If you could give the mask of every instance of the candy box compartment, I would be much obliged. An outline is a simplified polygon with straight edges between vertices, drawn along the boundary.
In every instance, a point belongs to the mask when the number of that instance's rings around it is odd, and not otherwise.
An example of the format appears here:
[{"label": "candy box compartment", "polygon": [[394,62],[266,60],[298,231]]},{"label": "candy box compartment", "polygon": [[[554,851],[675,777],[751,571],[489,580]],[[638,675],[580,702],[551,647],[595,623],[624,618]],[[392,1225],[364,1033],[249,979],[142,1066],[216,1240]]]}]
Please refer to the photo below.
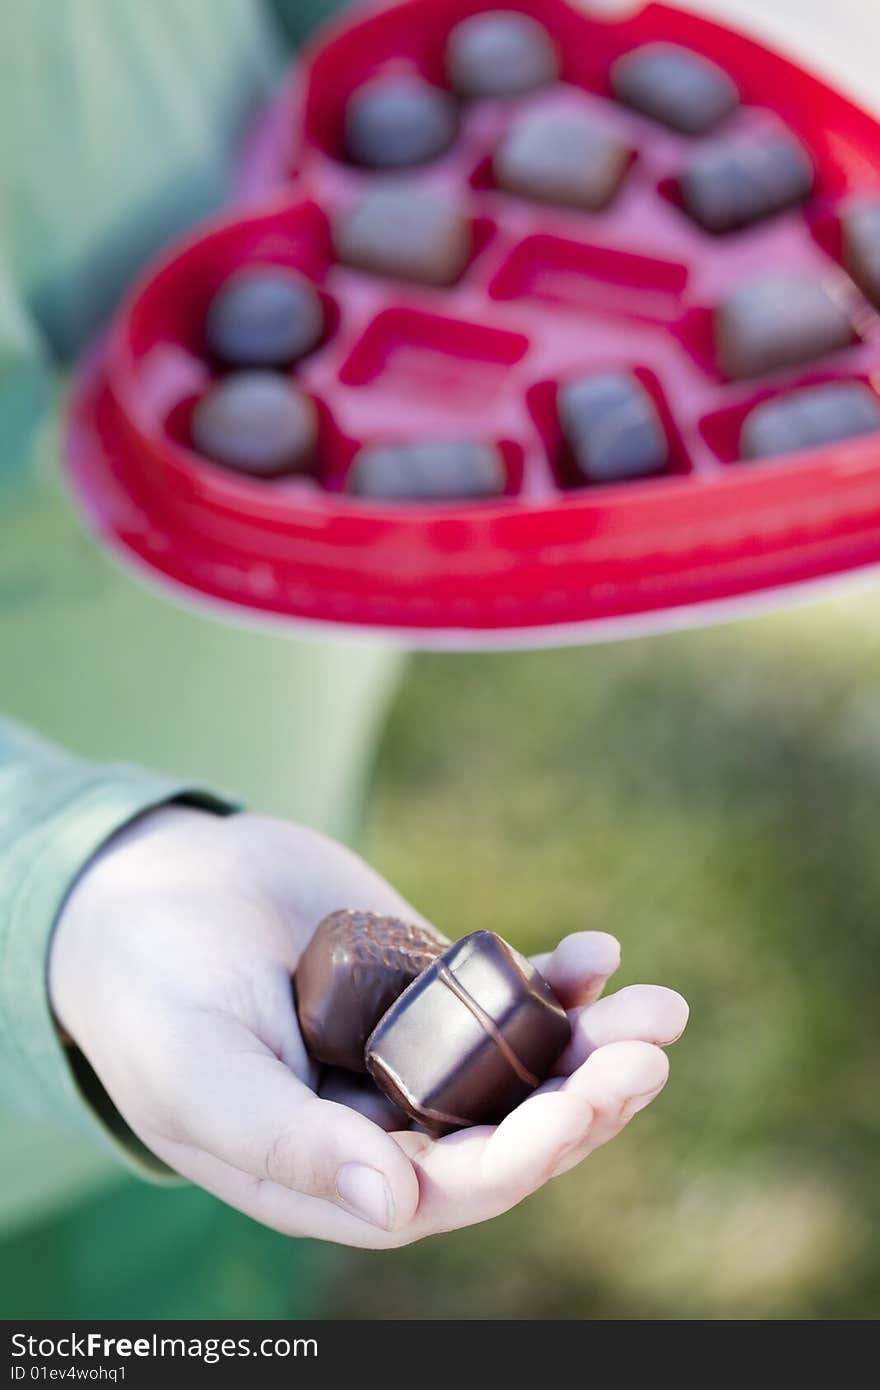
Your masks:
[{"label": "candy box compartment", "polygon": [[[880,124],[809,74],[743,35],[666,6],[653,5],[622,21],[577,13],[561,0],[511,4],[545,23],[563,53],[562,86],[463,107],[461,137],[448,154],[411,172],[413,183],[461,197],[471,218],[473,254],[458,283],[443,291],[363,274],[335,262],[329,226],[373,176],[342,158],[341,119],[345,94],[381,71],[414,71],[441,85],[444,40],[457,21],[488,7],[473,0],[411,0],[395,8],[350,14],[318,40],[251,142],[240,180],[241,205],[165,253],[133,290],[101,347],[78,373],[70,417],[68,462],[75,492],[96,530],[130,563],[195,600],[233,605],[240,616],[380,628],[423,644],[542,643],[689,620],[880,561],[880,437],[867,437],[783,459],[741,463],[738,437],[750,405],[802,385],[837,380],[880,381],[880,320],[840,267],[840,210],[880,192]],[[312,279],[324,298],[324,341],[292,373],[318,406],[319,462],[308,476],[256,481],[222,470],[191,450],[191,408],[215,375],[204,351],[203,320],[211,295],[235,269],[256,264],[290,265]],[[711,58],[734,77],[744,100],[724,131],[789,130],[806,146],[817,170],[810,202],[742,232],[711,237],[689,219],[674,196],[675,176],[699,144],[611,101],[608,74],[615,57],[654,40],[670,40]],[[853,343],[830,357],[753,381],[725,382],[713,355],[711,325],[716,303],[743,281],[775,270],[821,278],[847,297],[854,319]],[[564,210],[510,196],[494,186],[491,153],[515,113],[562,104],[593,112],[633,150],[633,159],[618,195],[603,213]],[[559,385],[581,374],[610,369],[632,371],[655,401],[671,444],[668,472],[652,480],[576,487],[554,410]],[[505,495],[490,501],[417,505],[360,500],[344,490],[358,448],[412,438],[471,438],[497,445],[505,462]]]}]

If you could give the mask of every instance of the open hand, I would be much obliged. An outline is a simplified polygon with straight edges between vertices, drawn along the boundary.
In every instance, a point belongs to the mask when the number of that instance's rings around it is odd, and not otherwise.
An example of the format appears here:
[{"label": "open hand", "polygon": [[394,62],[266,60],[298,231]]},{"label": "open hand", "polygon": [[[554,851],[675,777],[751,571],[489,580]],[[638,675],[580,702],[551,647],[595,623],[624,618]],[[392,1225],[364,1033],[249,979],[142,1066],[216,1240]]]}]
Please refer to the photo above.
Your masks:
[{"label": "open hand", "polygon": [[497,1216],[613,1138],[665,1085],[669,1065],[661,1048],[681,1035],[689,1013],[681,995],[659,986],[639,985],[599,998],[621,957],[616,939],[601,932],[574,933],[536,962],[570,1013],[574,1033],[554,1076],[496,1127],[476,1126],[435,1141],[415,1129],[379,1094],[342,1073],[321,1072],[305,1053],[292,1001],[290,977],[313,928],[328,912],[348,906],[419,920],[419,915],[356,855],[324,837],[296,825],[247,815],[224,818],[170,806],[145,816],[112,840],[83,874],[59,918],[50,959],[50,994],[57,1019],[88,1059],[122,1116],[149,1149],[173,1169],[251,1217],[283,1233],[366,1247],[389,1248]]}]

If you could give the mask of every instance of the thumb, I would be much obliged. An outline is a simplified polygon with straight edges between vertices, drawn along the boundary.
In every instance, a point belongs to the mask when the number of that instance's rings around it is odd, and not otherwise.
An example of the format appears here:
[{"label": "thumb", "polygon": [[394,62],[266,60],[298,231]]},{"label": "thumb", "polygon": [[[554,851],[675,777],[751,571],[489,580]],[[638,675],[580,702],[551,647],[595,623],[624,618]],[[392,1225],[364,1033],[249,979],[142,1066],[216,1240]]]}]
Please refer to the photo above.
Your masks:
[{"label": "thumb", "polygon": [[391,1136],[363,1115],[342,1104],[319,1098],[257,1039],[250,1035],[247,1050],[218,1050],[204,1049],[202,1055],[215,1056],[217,1065],[196,1068],[177,1089],[184,1118],[177,1128],[183,1141],[252,1177],[302,1195],[326,1200],[375,1227],[391,1232],[410,1222],[419,1203],[419,1182],[409,1158]]}]

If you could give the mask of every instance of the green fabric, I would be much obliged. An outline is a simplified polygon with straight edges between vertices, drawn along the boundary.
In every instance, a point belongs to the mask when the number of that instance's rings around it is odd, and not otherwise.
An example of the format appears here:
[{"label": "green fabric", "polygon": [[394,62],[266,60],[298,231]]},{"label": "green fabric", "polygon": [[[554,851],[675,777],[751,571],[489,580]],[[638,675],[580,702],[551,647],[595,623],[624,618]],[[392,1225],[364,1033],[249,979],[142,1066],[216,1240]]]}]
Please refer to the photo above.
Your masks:
[{"label": "green fabric", "polygon": [[[342,8],[341,4],[337,6],[328,6],[325,0],[272,0],[271,7],[277,26],[288,42],[294,46],[299,45],[326,16],[331,8]],[[374,0],[373,8],[377,7]]]},{"label": "green fabric", "polygon": [[[227,804],[164,778],[131,768],[90,765],[66,755],[6,721],[0,727],[0,1060],[0,1106],[40,1121],[51,1115],[53,1121],[101,1144],[146,1175],[164,1176],[165,1170],[109,1112],[86,1106],[52,1019],[44,979],[48,944],[57,914],[82,867],[115,832],[138,815],[172,799],[183,799],[221,811]],[[0,1195],[0,1210],[9,1202],[10,1190]]]},{"label": "green fabric", "polygon": [[222,621],[176,603],[134,579],[87,537],[58,473],[56,427],[51,424],[41,435],[26,487],[6,489],[0,549],[0,652],[15,653],[0,675],[0,711],[90,760],[134,762],[194,784],[229,788],[253,809],[298,819],[346,839],[353,834],[374,737],[399,667],[399,658],[383,645],[366,641],[293,638]]},{"label": "green fabric", "polygon": [[[253,0],[20,0],[0,8],[0,1233],[0,1316],[290,1316],[312,1307],[313,1279],[304,1273],[304,1247],[259,1230],[195,1189],[158,1190],[124,1176],[111,1108],[91,1108],[52,1029],[45,989],[45,947],[60,901],[94,850],[126,819],[189,788],[229,788],[255,810],[293,817],[345,838],[354,831],[375,736],[401,660],[381,644],[272,635],[210,618],[141,586],[91,541],[69,500],[58,466],[58,402],[65,364],[103,320],[149,255],[226,195],[232,146],[288,61],[267,11]],[[65,753],[24,733],[24,725],[63,746]]]},{"label": "green fabric", "polygon": [[135,269],[157,246],[222,201],[227,191],[230,146],[271,89],[282,59],[272,46],[270,23],[254,0],[13,0],[0,15],[0,105],[4,117],[0,134],[0,245],[11,276],[24,290],[55,350],[69,354],[104,320]]},{"label": "green fabric", "polygon": [[[0,248],[0,506],[7,502],[11,486],[20,484],[30,459],[37,430],[51,399],[49,364],[42,350],[39,335],[24,309],[8,274]],[[0,605],[3,600],[3,591],[0,587]]]}]

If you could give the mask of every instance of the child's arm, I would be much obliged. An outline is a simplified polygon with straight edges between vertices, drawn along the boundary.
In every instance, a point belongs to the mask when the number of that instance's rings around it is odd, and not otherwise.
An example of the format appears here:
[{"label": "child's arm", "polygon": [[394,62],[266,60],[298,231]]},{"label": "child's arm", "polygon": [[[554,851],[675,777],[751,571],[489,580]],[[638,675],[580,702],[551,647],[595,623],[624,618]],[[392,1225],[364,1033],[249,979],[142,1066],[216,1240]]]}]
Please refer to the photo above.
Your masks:
[{"label": "child's arm", "polygon": [[81,1050],[127,1124],[152,1154],[232,1205],[281,1232],[374,1247],[392,1246],[498,1215],[615,1135],[665,1084],[668,1064],[660,1046],[675,1039],[686,1025],[687,1007],[678,994],[658,987],[636,986],[594,1003],[619,960],[618,943],[602,933],[583,933],[566,939],[541,966],[576,1019],[561,1072],[496,1128],[474,1128],[435,1142],[413,1131],[388,1134],[391,1114],[359,1112],[357,1098],[335,1088],[333,1100],[315,1094],[316,1071],[304,1052],[291,999],[290,976],[309,933],[322,916],[343,904],[415,917],[395,891],[350,851],[302,827],[245,815],[225,819],[171,806],[145,815],[110,841],[82,875],[61,913],[50,958],[50,993],[57,1019]]},{"label": "child's arm", "polygon": [[13,723],[0,719],[0,1104],[4,1110],[73,1129],[111,1144],[137,1167],[163,1173],[164,1167],[121,1127],[114,1137],[112,1106],[105,1117],[86,1103],[59,1038],[47,999],[46,964],[50,938],[60,910],[84,866],[119,829],[152,808],[180,797],[220,810],[233,809],[172,780],[131,767],[94,765],[73,757]]}]

